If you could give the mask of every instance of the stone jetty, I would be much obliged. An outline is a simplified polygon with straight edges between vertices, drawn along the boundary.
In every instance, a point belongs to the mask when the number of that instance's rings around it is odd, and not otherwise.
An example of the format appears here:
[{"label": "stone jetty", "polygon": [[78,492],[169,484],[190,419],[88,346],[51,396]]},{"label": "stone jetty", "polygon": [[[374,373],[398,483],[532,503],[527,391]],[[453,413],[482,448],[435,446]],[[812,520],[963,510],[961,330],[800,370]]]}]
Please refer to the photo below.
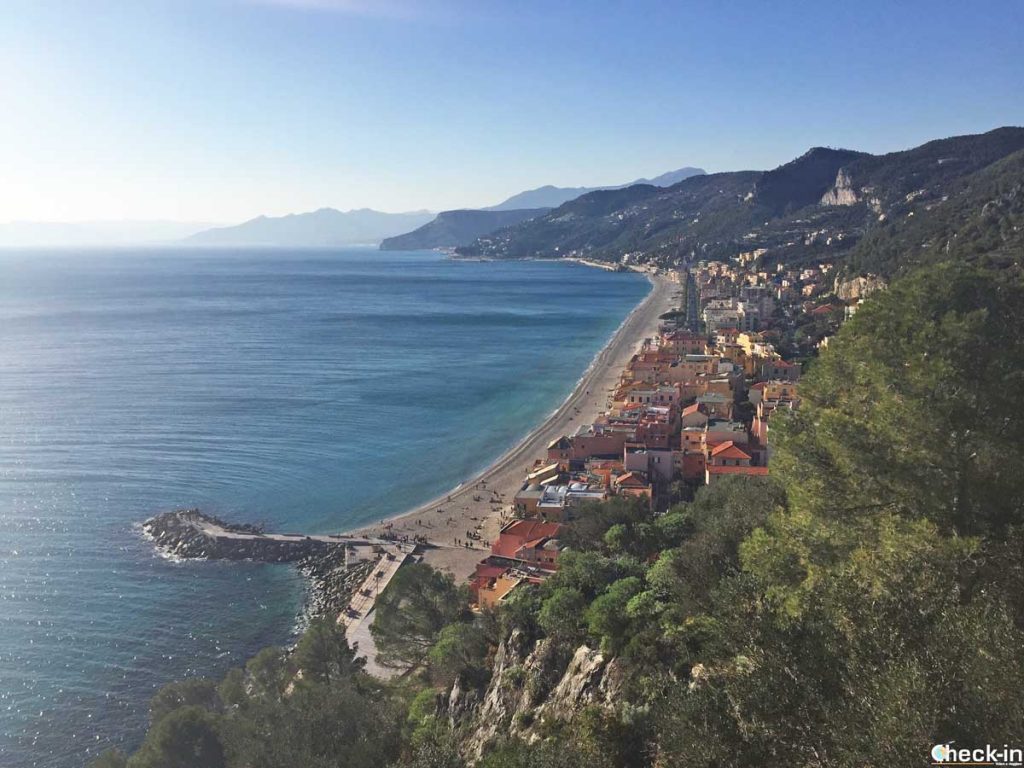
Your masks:
[{"label": "stone jetty", "polygon": [[144,532],[165,554],[184,559],[213,559],[246,560],[276,563],[292,563],[348,546],[368,546],[378,543],[365,538],[336,535],[308,535],[288,533],[268,533],[256,526],[241,524],[230,524],[196,509],[187,509],[162,513],[146,520],[142,526]]}]

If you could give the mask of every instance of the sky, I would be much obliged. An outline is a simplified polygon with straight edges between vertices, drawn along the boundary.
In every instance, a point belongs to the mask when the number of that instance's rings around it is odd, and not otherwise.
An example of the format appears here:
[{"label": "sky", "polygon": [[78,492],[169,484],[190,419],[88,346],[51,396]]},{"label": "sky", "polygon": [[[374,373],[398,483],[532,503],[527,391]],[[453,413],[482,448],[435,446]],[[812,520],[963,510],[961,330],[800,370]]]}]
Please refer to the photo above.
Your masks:
[{"label": "sky", "polygon": [[1024,124],[1024,2],[913,0],[874,2],[653,2],[444,0],[0,0],[0,220],[70,221],[152,219],[225,223],[326,207],[396,211],[484,206],[543,183],[564,186],[616,184],[691,164],[712,171],[772,168],[819,144],[881,153],[914,146],[929,139]]}]

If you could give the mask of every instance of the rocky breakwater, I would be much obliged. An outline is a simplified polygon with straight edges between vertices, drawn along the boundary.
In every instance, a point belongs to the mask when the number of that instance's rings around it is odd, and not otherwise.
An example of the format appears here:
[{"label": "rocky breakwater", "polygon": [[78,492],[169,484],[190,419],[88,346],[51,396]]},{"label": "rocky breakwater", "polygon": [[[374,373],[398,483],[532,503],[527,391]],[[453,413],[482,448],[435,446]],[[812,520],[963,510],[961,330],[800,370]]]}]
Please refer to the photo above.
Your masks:
[{"label": "rocky breakwater", "polygon": [[293,564],[310,584],[302,613],[306,620],[337,615],[344,610],[355,591],[373,569],[376,559],[358,559],[351,565],[346,548],[358,544],[366,548],[369,542],[338,536],[311,536],[267,533],[259,526],[229,523],[194,508],[159,514],[145,521],[141,527],[145,536],[152,541],[162,553],[176,560],[201,559],[249,560],[259,562]]},{"label": "rocky breakwater", "polygon": [[146,520],[142,526],[143,532],[166,554],[175,558],[245,560],[275,563],[297,562],[311,556],[321,555],[335,549],[344,550],[346,539],[319,536],[312,537],[295,534],[269,534],[257,526],[228,523],[195,509],[165,512]]},{"label": "rocky breakwater", "polygon": [[349,566],[344,550],[339,547],[320,554],[307,556],[297,562],[297,567],[309,583],[303,614],[307,620],[330,617],[337,617],[348,605],[356,590],[370,574],[378,561],[361,561]]}]

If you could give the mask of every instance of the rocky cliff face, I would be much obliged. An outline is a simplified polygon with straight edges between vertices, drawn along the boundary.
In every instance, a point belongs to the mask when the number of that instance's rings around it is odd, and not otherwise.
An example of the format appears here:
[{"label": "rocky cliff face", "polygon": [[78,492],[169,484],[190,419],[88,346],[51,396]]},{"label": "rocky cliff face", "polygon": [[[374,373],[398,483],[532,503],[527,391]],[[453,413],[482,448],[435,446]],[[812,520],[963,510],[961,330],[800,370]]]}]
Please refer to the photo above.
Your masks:
[{"label": "rocky cliff face", "polygon": [[620,664],[597,650],[581,645],[568,660],[546,638],[532,645],[517,629],[499,647],[495,656],[491,680],[483,692],[466,688],[458,680],[446,698],[439,702],[439,714],[447,718],[453,728],[464,734],[464,752],[470,760],[479,759],[488,744],[504,736],[517,736],[528,741],[537,740],[537,729],[545,722],[570,719],[575,714],[591,706],[613,707],[621,692],[624,677]]},{"label": "rocky cliff face", "polygon": [[837,174],[834,185],[821,197],[820,204],[826,206],[846,206],[856,204],[859,200],[858,196],[852,185],[852,181],[846,169],[840,169]]},{"label": "rocky cliff face", "polygon": [[847,279],[837,277],[834,284],[834,294],[843,301],[852,301],[865,298],[877,290],[884,289],[886,284],[882,278],[876,275],[869,274]]}]

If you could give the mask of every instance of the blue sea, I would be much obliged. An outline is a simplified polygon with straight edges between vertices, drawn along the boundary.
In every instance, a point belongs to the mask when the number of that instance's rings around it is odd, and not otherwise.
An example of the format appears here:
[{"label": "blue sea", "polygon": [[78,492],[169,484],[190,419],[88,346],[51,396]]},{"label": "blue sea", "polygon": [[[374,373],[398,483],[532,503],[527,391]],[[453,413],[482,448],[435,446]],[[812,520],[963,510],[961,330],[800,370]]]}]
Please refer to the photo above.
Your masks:
[{"label": "blue sea", "polygon": [[195,505],[231,520],[265,523],[278,530],[328,533],[392,515],[437,496],[499,455],[564,400],[596,353],[649,288],[636,274],[611,274],[573,264],[456,262],[433,253],[384,253],[373,250],[126,250],[0,252],[0,766],[77,768],[108,746],[135,747],[145,729],[147,701],[162,684],[189,675],[219,676],[264,646],[292,641],[304,593],[303,582],[290,567],[242,563],[174,563],[157,557],[138,531],[137,523],[156,512]]}]

